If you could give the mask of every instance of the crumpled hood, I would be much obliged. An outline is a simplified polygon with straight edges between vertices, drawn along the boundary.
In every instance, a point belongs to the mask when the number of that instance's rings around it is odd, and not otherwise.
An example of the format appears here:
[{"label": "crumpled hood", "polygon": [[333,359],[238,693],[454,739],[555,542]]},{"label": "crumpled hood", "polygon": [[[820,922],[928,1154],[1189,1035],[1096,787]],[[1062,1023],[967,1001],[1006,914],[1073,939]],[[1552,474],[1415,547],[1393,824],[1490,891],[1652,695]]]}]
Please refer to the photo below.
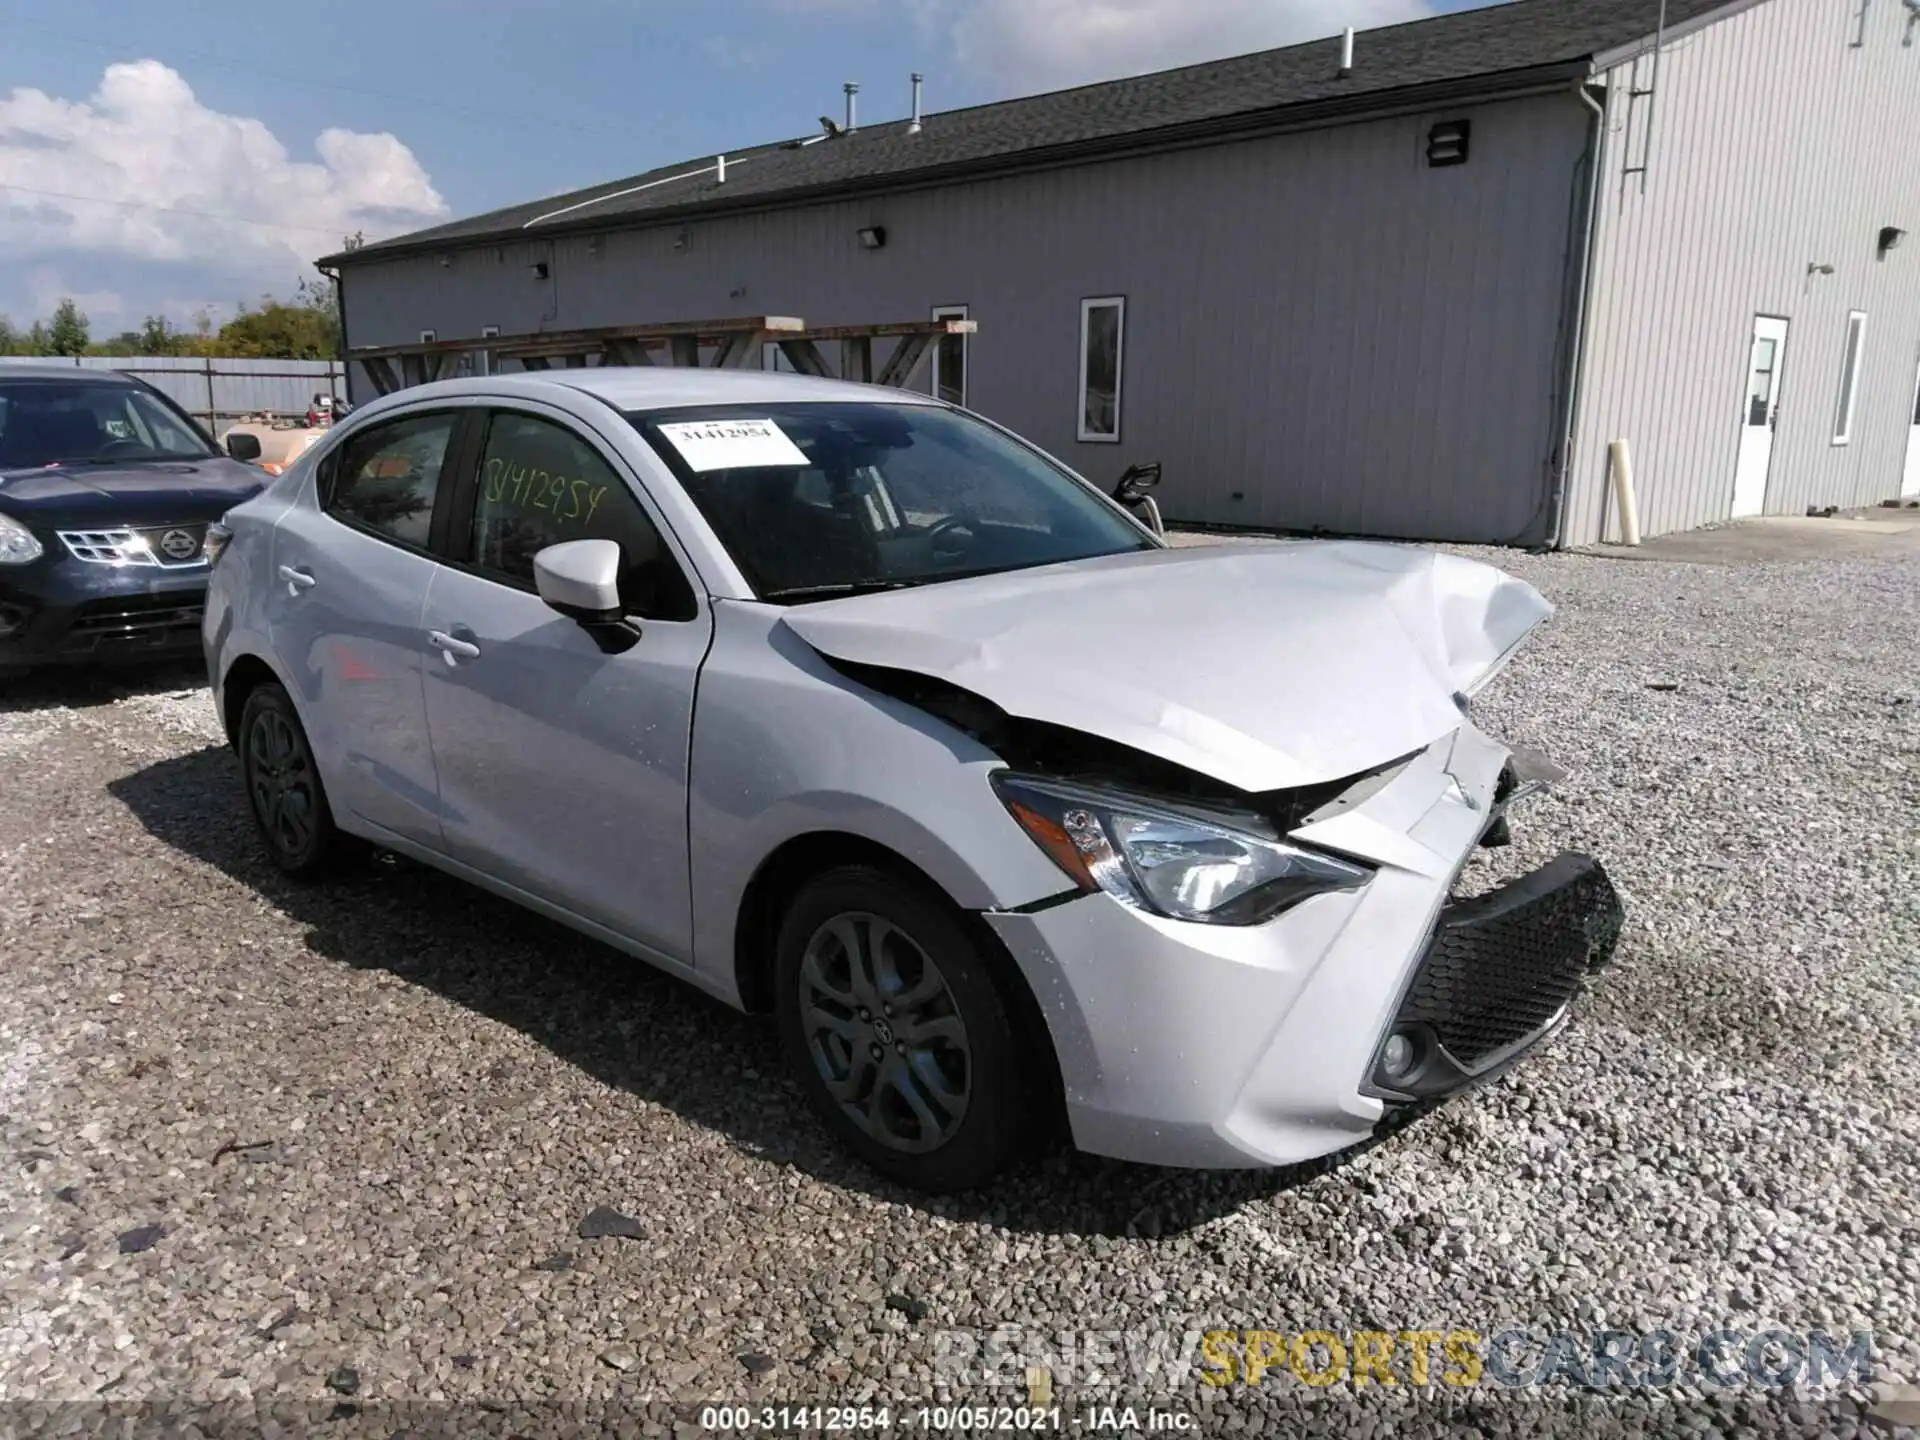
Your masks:
[{"label": "crumpled hood", "polygon": [[1463,723],[1454,696],[1482,686],[1552,608],[1532,587],[1482,563],[1414,547],[1374,543],[1306,541],[1252,546],[1223,545],[1141,552],[809,605],[788,611],[783,623],[830,659],[920,673],[975,693],[1014,716],[1061,725],[1133,747],[1252,793],[1315,784],[1358,774],[1424,747]]}]

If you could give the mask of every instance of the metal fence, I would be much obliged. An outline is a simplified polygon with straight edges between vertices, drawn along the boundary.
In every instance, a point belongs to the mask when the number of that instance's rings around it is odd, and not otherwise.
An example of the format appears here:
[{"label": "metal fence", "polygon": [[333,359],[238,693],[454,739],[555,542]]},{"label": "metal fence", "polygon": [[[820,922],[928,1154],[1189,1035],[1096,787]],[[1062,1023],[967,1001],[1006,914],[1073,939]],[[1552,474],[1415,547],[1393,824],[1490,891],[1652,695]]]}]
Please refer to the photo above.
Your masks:
[{"label": "metal fence", "polygon": [[79,357],[0,357],[0,364],[75,365],[80,368],[113,370],[137,375],[163,392],[216,433],[243,415],[263,411],[304,414],[314,393],[346,396],[345,366],[342,362],[218,357]]}]

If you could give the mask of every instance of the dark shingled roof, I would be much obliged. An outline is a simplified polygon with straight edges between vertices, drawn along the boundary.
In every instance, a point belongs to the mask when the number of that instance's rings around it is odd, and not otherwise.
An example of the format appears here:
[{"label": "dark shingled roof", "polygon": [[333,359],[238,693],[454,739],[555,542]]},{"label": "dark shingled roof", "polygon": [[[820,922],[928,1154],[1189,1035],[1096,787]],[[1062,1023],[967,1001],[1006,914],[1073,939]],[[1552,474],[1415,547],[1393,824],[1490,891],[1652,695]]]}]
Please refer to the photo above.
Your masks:
[{"label": "dark shingled roof", "polygon": [[[400,252],[546,235],[894,187],[1110,153],[1135,146],[1200,138],[1323,113],[1361,113],[1428,96],[1443,101],[1450,87],[1534,83],[1585,73],[1591,59],[1654,34],[1660,0],[1515,0],[1360,33],[1352,75],[1338,76],[1339,37],[1187,67],[926,116],[922,133],[910,134],[905,120],[860,127],[854,135],[801,146],[790,140],[728,154],[725,185],[717,184],[710,155],[589,188],[441,225],[325,259],[321,264],[350,264]],[[1669,28],[1729,6],[1731,0],[1667,0]]]}]

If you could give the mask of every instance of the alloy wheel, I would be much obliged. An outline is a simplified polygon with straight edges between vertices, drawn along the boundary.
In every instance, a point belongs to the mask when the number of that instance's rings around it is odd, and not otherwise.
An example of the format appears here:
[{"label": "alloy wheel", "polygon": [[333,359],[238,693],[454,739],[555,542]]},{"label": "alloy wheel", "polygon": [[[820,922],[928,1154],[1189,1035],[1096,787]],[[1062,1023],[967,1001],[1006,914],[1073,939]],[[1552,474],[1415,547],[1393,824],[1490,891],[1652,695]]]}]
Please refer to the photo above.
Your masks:
[{"label": "alloy wheel", "polygon": [[966,1114],[974,1069],[966,1029],[948,983],[923,947],[894,923],[870,913],[846,912],[826,920],[809,939],[799,967],[799,1013],[807,1051],[829,1094],[851,1121],[876,1142],[899,1152],[922,1153],[938,1148],[951,1137]]},{"label": "alloy wheel", "polygon": [[301,855],[312,845],[315,835],[316,783],[311,756],[304,741],[284,714],[264,707],[255,714],[247,736],[249,790],[257,817],[271,842],[287,856]]}]

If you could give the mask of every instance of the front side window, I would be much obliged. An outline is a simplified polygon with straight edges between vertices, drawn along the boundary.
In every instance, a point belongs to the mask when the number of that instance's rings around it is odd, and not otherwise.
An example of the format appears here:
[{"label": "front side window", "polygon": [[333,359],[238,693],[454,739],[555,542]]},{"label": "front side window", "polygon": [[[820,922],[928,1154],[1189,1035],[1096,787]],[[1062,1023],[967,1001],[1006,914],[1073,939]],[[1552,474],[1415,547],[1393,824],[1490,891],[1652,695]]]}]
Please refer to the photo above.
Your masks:
[{"label": "front side window", "polygon": [[691,619],[695,612],[692,591],[656,529],[620,476],[589,442],[563,425],[532,416],[499,411],[491,417],[477,481],[470,536],[470,558],[481,569],[531,589],[534,585],[534,555],[548,546],[572,540],[602,538],[617,541],[624,557],[621,585],[623,599],[633,614],[660,619]]},{"label": "front side window", "polygon": [[36,468],[205,459],[216,453],[204,435],[188,420],[151,392],[132,385],[42,380],[0,381],[0,468]]},{"label": "front side window", "polygon": [[1120,438],[1120,414],[1125,302],[1120,296],[1084,300],[1081,309],[1080,382],[1080,412],[1078,437],[1081,441],[1118,442]]},{"label": "front side window", "polygon": [[434,504],[447,451],[457,418],[451,411],[409,417],[369,428],[351,437],[323,466],[324,507],[339,519],[414,548],[428,549]]},{"label": "front side window", "polygon": [[1849,314],[1844,348],[1839,398],[1832,443],[1838,445],[1850,443],[1856,405],[1866,314],[1856,311]]},{"label": "front side window", "polygon": [[872,589],[891,589],[1149,548],[1156,544],[1110,504],[1034,450],[972,416],[927,405],[859,402],[712,407],[628,415],[689,494],[760,598],[788,602]]}]

